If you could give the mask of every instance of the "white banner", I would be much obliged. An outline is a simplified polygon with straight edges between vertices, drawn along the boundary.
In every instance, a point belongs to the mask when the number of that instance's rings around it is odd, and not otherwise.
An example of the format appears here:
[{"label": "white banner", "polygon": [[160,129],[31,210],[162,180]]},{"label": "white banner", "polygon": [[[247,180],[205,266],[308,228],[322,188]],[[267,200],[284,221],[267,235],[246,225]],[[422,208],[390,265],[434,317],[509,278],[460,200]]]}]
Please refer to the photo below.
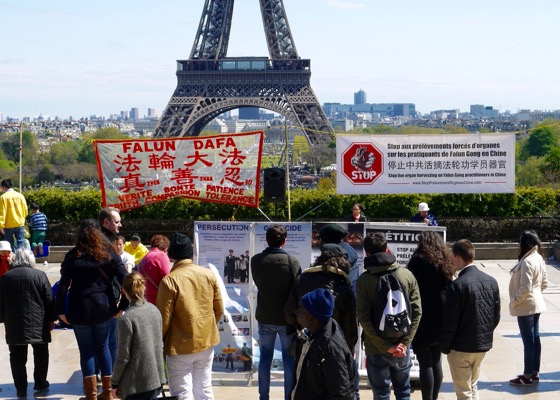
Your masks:
[{"label": "white banner", "polygon": [[263,137],[263,132],[253,132],[240,134],[203,137],[121,141],[107,140],[95,141],[95,147],[104,208],[112,205],[122,211],[169,199],[178,196],[198,200],[258,207],[258,198]]},{"label": "white banner", "polygon": [[459,135],[337,135],[336,141],[337,153],[337,194],[398,194],[423,193],[515,193],[515,134],[461,134]]}]

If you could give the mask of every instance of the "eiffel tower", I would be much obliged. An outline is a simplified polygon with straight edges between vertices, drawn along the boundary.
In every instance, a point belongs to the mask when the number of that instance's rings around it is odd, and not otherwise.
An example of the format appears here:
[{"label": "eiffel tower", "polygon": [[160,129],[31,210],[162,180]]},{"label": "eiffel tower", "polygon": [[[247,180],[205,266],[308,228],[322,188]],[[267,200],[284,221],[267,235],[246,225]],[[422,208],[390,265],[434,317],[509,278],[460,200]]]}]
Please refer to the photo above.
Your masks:
[{"label": "eiffel tower", "polygon": [[227,58],[227,52],[234,4],[234,0],[206,0],[189,60],[177,60],[177,86],[157,125],[154,136],[169,137],[197,136],[210,121],[226,111],[244,107],[258,107],[274,111],[302,129],[310,144],[331,142],[334,133],[310,85],[310,60],[299,58],[292,36],[282,0],[259,0],[267,44],[270,57],[251,57]]}]

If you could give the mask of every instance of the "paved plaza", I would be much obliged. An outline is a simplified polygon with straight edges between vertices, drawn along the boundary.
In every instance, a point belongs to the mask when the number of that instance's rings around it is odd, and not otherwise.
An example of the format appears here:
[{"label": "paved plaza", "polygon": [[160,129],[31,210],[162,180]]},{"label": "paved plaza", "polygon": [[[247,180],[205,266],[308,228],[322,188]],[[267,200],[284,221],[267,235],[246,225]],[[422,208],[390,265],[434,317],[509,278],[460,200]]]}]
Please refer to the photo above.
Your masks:
[{"label": "paved plaza", "polygon": [[[512,399],[549,400],[560,400],[560,263],[548,262],[549,288],[545,293],[548,311],[541,317],[541,329],[543,352],[540,384],[529,387],[515,387],[508,384],[508,380],[521,373],[523,368],[523,348],[516,320],[508,314],[508,295],[509,271],[515,264],[515,260],[477,261],[477,265],[483,270],[496,278],[500,286],[502,302],[502,319],[495,333],[494,348],[486,355],[479,384],[480,398],[484,400],[508,400]],[[50,389],[44,393],[34,392],[32,381],[33,362],[31,347],[28,365],[28,372],[30,379],[28,398],[57,399],[78,399],[82,394],[82,382],[77,345],[72,330],[57,330],[53,331],[53,341],[50,346],[50,366],[48,378],[51,384]],[[253,377],[252,385],[248,386],[246,376],[243,372],[216,372],[213,377],[215,400],[247,400],[258,399],[257,375]],[[13,384],[10,369],[8,348],[4,339],[4,325],[0,323],[0,399],[15,399],[15,388]],[[444,355],[444,380],[440,400],[455,399],[450,373]],[[283,400],[282,374],[275,372],[272,377],[271,400]],[[37,267],[46,272],[52,284],[58,280],[60,264],[50,264]],[[373,399],[372,393],[364,379],[362,383],[361,399]],[[416,388],[411,398],[415,400],[421,400],[420,388]]]}]

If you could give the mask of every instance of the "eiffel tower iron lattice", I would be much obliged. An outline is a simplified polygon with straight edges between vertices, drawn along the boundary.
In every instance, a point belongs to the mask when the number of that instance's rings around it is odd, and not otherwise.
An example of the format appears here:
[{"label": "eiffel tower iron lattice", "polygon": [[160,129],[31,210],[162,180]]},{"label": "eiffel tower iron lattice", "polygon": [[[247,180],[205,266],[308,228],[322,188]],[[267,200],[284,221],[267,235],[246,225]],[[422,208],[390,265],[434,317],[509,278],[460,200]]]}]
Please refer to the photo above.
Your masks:
[{"label": "eiffel tower iron lattice", "polygon": [[334,133],[310,85],[310,61],[299,57],[293,39],[282,0],[259,0],[269,57],[226,57],[231,27],[234,0],[206,0],[189,60],[177,60],[177,87],[159,121],[155,131],[155,137],[197,136],[210,121],[226,111],[244,107],[258,107],[274,111],[302,129],[311,144],[326,143],[332,141]]}]

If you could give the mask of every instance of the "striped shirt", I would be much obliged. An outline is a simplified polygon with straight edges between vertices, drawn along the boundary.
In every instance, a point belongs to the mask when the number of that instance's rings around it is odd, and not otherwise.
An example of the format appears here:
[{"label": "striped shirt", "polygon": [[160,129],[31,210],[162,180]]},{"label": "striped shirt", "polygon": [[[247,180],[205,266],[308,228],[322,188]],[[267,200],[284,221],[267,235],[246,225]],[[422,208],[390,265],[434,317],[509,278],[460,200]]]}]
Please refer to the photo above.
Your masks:
[{"label": "striped shirt", "polygon": [[30,223],[29,225],[32,230],[37,231],[46,231],[47,229],[47,218],[45,214],[41,212],[37,212],[30,215]]}]

